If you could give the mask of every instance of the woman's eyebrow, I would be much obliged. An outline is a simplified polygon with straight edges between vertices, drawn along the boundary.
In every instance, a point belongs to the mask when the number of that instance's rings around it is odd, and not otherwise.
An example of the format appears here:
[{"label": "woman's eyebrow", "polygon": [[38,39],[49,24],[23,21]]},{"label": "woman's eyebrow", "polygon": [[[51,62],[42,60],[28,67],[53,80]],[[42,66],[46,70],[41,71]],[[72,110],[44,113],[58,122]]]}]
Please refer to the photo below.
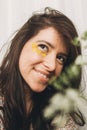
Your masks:
[{"label": "woman's eyebrow", "polygon": [[56,48],[49,42],[44,40],[39,40],[36,42],[41,42],[45,43],[52,48]]}]

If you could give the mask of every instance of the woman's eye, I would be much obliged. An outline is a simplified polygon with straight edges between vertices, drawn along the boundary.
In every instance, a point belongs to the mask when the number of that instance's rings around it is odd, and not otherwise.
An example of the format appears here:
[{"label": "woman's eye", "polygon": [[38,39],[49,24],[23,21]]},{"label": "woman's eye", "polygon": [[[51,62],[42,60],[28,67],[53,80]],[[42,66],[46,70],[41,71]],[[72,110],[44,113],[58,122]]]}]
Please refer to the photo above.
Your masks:
[{"label": "woman's eye", "polygon": [[57,58],[58,62],[63,65],[65,64],[67,57],[63,55],[58,55]]},{"label": "woman's eye", "polygon": [[43,44],[39,44],[41,45],[38,45],[40,50],[43,52],[48,52],[48,47],[45,45]]}]

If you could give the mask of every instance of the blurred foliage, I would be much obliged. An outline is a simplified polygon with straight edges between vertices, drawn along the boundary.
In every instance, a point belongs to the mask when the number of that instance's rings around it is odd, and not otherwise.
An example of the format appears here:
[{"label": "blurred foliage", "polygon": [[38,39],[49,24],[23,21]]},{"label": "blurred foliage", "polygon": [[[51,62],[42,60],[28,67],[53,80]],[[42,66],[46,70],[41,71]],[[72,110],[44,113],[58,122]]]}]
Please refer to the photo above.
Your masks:
[{"label": "blurred foliage", "polygon": [[[78,88],[79,86],[78,78],[81,73],[81,68],[85,63],[87,66],[87,59],[84,59],[83,56],[84,55],[79,55],[76,60],[74,64],[71,65],[67,68],[62,73],[58,78],[54,77],[49,83],[51,85],[58,91],[54,96],[50,99],[49,104],[46,108],[44,112],[44,115],[45,117],[50,119],[51,117],[55,117],[56,119],[56,114],[59,112],[61,112],[65,114],[65,113],[69,113],[76,107],[80,108],[82,107],[84,102],[87,98],[87,97],[84,97]],[[76,38],[72,41],[75,46],[76,46],[80,45],[78,44],[80,41],[82,49],[87,49],[87,31],[85,32],[81,35],[82,36]],[[86,57],[87,58],[87,54]]]}]

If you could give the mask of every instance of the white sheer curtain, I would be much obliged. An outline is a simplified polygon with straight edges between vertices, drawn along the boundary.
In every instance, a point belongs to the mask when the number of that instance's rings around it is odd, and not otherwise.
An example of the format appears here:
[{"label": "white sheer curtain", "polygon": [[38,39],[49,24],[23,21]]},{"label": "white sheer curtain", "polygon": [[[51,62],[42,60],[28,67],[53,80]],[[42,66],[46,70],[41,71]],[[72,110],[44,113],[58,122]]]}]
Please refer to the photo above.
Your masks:
[{"label": "white sheer curtain", "polygon": [[[14,32],[21,27],[24,22],[31,16],[33,11],[39,10],[47,6],[54,8],[62,12],[68,16],[73,22],[75,25],[77,29],[79,34],[83,33],[86,29],[87,31],[87,0],[30,0],[0,0],[0,48],[1,48],[3,44],[7,41],[12,34]],[[86,79],[87,81],[87,66],[85,66],[84,69],[84,76],[86,88],[87,88],[87,84]],[[87,50],[82,53],[85,55],[87,55]],[[87,130],[87,126],[85,129],[85,127],[82,129]],[[86,91],[87,93],[87,90]]]}]

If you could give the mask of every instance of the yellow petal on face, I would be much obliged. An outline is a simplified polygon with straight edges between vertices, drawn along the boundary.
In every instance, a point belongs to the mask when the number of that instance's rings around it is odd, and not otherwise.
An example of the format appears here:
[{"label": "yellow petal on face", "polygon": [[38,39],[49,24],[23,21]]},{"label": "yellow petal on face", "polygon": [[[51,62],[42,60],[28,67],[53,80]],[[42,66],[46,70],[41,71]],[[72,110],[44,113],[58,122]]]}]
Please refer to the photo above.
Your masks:
[{"label": "yellow petal on face", "polygon": [[36,52],[42,56],[45,57],[46,56],[46,52],[42,52],[42,51],[37,49]]},{"label": "yellow petal on face", "polygon": [[36,48],[37,46],[34,42],[32,45],[32,48]]},{"label": "yellow petal on face", "polygon": [[39,54],[43,53],[40,51],[42,50],[37,49],[36,52]]},{"label": "yellow petal on face", "polygon": [[32,47],[33,51],[36,51],[37,50],[37,46],[36,43],[32,43]]},{"label": "yellow petal on face", "polygon": [[45,53],[43,53],[42,56],[44,57],[48,54]]},{"label": "yellow petal on face", "polygon": [[43,50],[40,50],[36,44],[37,43],[32,43],[32,50],[36,52],[38,54],[44,57],[48,54],[47,53],[42,51]]},{"label": "yellow petal on face", "polygon": [[36,52],[36,48],[31,49],[35,52]]}]

